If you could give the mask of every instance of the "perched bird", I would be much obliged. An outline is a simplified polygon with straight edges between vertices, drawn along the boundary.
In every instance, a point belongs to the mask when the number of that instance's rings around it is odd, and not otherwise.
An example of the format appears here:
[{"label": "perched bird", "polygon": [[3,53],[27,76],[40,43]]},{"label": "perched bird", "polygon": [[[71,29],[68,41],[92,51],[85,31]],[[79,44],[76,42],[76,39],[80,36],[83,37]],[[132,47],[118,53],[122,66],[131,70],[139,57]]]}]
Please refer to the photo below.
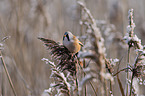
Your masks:
[{"label": "perched bird", "polygon": [[62,69],[62,71],[66,70],[70,72],[72,76],[76,75],[76,62],[79,62],[75,60],[77,59],[74,59],[76,55],[76,53],[78,53],[83,45],[72,33],[68,31],[67,33],[66,31],[63,37],[63,45],[55,42],[55,41],[45,38],[38,37],[38,39],[39,39],[46,45],[47,49],[48,49],[52,52],[50,52],[52,57],[54,57],[55,60],[59,61],[57,65],[58,68],[61,69]]},{"label": "perched bird", "polygon": [[63,45],[72,53],[78,53],[80,50],[82,45],[83,47],[83,44],[75,37],[77,36],[75,36],[70,32],[68,31],[64,33],[63,40]]}]

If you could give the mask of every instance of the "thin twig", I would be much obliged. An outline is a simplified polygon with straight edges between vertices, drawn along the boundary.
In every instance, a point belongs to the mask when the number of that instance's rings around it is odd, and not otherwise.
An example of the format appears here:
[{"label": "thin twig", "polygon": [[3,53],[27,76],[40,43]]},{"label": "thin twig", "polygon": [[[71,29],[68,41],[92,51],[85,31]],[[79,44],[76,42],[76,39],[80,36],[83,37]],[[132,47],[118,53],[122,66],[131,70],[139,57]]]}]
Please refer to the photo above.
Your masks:
[{"label": "thin twig", "polygon": [[113,94],[112,91],[113,93],[112,83],[110,79],[110,91],[109,92],[110,96],[113,96]]},{"label": "thin twig", "polygon": [[0,58],[2,62],[2,64],[6,73],[8,79],[13,92],[15,96],[17,96],[15,89],[10,76],[5,63],[1,52],[0,50],[0,55],[1,57]]},{"label": "thin twig", "polygon": [[89,82],[90,84],[93,90],[94,90],[95,96],[97,96],[97,94],[93,85],[89,80]]},{"label": "thin twig", "polygon": [[[120,89],[122,96],[125,96],[124,92],[121,81],[120,82],[119,75],[117,73],[117,79]],[[119,62],[119,66],[121,63],[122,58],[123,60],[123,56]],[[119,71],[119,67],[118,65],[117,72],[119,72],[118,69]],[[121,72],[121,71],[120,70],[120,72]]]},{"label": "thin twig", "polygon": [[[122,96],[125,96],[121,81],[120,82],[119,75],[117,74],[117,80],[120,88],[120,91],[121,91]],[[119,63],[117,68],[117,72],[119,72],[119,67],[123,58],[125,56],[125,54],[122,56],[122,58],[119,60]],[[126,53],[126,52],[125,52]]]},{"label": "thin twig", "polygon": [[[87,67],[86,66],[86,63],[84,58],[83,60],[83,68]],[[85,84],[85,96],[87,96],[87,86]],[[84,74],[84,78],[86,76],[85,72]]]},{"label": "thin twig", "polygon": [[119,73],[128,69],[132,69],[128,67],[129,68],[125,68],[120,70],[116,73],[112,76],[115,76],[119,74]]},{"label": "thin twig", "polygon": [[[4,74],[2,74],[1,77],[2,81],[1,88],[1,95],[4,96],[5,96],[4,91]],[[3,73],[3,69],[2,67],[2,71]],[[2,66],[3,66],[3,65],[2,64]]]},{"label": "thin twig", "polygon": [[77,96],[79,96],[78,91],[78,86],[77,75],[75,79],[76,83],[76,87],[77,91]]},{"label": "thin twig", "polygon": [[29,94],[32,94],[32,90],[29,85],[28,85],[26,81],[22,75],[20,71],[16,65],[15,61],[13,61],[14,63],[15,69],[16,67],[16,73],[17,71],[18,75],[22,81],[24,85],[29,92]]},{"label": "thin twig", "polygon": [[132,74],[131,82],[130,87],[130,95],[128,96],[131,96],[132,88],[133,81],[134,75]]},{"label": "thin twig", "polygon": [[[130,62],[130,48],[129,46],[128,51],[127,64],[127,68],[129,66]],[[129,87],[128,82],[129,81],[126,81],[127,85],[126,83],[126,96],[130,95],[128,93],[129,88],[127,87]],[[129,71],[127,69],[127,80],[129,80]]]},{"label": "thin twig", "polygon": [[[93,85],[89,80],[89,83],[91,86],[95,94],[95,96],[97,96],[97,94]],[[83,69],[79,61],[79,59],[76,55],[78,62],[78,63],[80,67],[84,73],[86,76],[86,74]]]},{"label": "thin twig", "polygon": [[108,89],[107,84],[107,80],[105,78],[104,83],[105,81],[104,87],[105,85],[105,93],[106,91],[105,96],[108,96]]},{"label": "thin twig", "polygon": [[[80,33],[81,37],[83,33],[83,24],[80,24],[80,28],[81,26],[80,30],[81,34]],[[84,89],[85,93],[85,96],[87,96],[87,88],[86,84]],[[83,60],[83,68],[87,67],[86,66],[86,63],[84,58]],[[81,10],[80,12],[80,17],[82,22],[83,19],[83,17],[82,19],[83,15]],[[84,76],[85,78],[85,74],[84,72]],[[82,6],[81,9],[82,11]]]},{"label": "thin twig", "polygon": [[122,96],[125,96],[123,87],[121,82],[119,78],[119,75],[117,75],[117,80],[119,84],[120,89]]}]

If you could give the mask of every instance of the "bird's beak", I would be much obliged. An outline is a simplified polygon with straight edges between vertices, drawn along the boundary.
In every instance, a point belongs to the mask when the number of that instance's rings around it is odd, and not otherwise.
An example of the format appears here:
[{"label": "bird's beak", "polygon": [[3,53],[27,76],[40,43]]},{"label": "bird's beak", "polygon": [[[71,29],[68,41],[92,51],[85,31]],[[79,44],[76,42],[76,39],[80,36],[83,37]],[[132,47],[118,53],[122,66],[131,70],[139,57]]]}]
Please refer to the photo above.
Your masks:
[{"label": "bird's beak", "polygon": [[63,36],[66,37],[66,35]]}]

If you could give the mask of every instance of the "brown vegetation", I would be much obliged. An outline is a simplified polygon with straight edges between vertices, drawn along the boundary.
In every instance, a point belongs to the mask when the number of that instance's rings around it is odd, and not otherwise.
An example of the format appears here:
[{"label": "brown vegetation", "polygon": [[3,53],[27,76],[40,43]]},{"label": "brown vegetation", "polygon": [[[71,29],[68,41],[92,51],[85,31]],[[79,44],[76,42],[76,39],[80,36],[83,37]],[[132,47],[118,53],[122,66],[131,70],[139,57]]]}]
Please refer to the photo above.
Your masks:
[{"label": "brown vegetation", "polygon": [[[89,72],[87,68],[84,69],[85,73],[79,69],[80,73],[77,74],[80,76],[79,80],[82,80],[81,86],[78,86],[79,88],[84,87],[83,91],[80,90],[80,94],[94,95],[95,93],[93,89],[94,87],[96,92],[99,96],[104,94],[110,96],[111,92],[112,92],[114,96],[118,96],[118,94],[126,94],[126,84],[132,85],[132,81],[134,78],[134,82],[139,82],[131,88],[134,90],[137,90],[133,87],[138,88],[138,95],[145,94],[143,89],[144,77],[137,81],[136,77],[140,76],[142,71],[140,65],[143,62],[142,59],[144,55],[143,47],[142,45],[138,45],[138,42],[141,44],[139,40],[136,42],[136,38],[135,33],[142,40],[142,44],[145,44],[144,33],[145,29],[144,28],[145,24],[144,23],[145,18],[144,9],[144,0],[139,1],[133,0],[121,0],[117,1],[113,0],[84,0],[83,4],[85,4],[83,7],[74,0],[2,0],[0,3],[0,48],[2,52],[3,58],[12,82],[17,96],[37,96],[44,95],[43,90],[50,88],[50,83],[54,81],[54,79],[50,79],[51,69],[52,66],[46,64],[40,59],[44,58],[48,58],[52,61],[48,51],[47,52],[45,48],[37,37],[44,37],[61,43],[64,32],[69,30],[74,34],[79,36],[80,39],[85,45],[79,55],[82,61],[82,62],[86,64],[84,67],[88,66],[90,67]],[[0,95],[7,96],[14,96],[14,92],[11,87],[5,71],[1,61],[0,66]],[[134,21],[136,24],[136,28],[131,31],[132,33],[126,38],[131,37],[131,39],[128,43],[128,39],[124,38],[129,45],[128,51],[126,46],[122,39],[127,33],[126,26],[132,23],[128,24],[128,13],[127,13],[130,8],[134,8]],[[131,71],[128,77],[131,80],[126,80],[126,73],[127,69]],[[98,42],[93,43],[90,38],[94,38]],[[100,81],[93,82],[94,78],[99,78]],[[2,38],[7,37],[5,36],[9,36],[7,40],[3,41]],[[117,60],[110,58],[118,58],[120,61],[116,64]],[[107,65],[108,63],[107,69],[109,70],[105,70],[105,61]],[[92,50],[91,53],[84,53],[89,50]],[[137,57],[134,49],[138,49],[137,52]],[[91,78],[85,78],[85,76],[89,76],[90,74]],[[127,95],[131,94],[129,88]],[[90,57],[93,61],[88,61],[91,59],[85,59]],[[126,66],[128,62],[132,66]],[[115,73],[119,73],[116,78]],[[103,85],[97,85],[101,82]],[[89,80],[88,84],[85,80]],[[94,20],[97,20],[95,25]],[[86,11],[85,8],[90,9]],[[99,33],[95,32],[99,30]],[[95,37],[97,33],[97,37]],[[101,88],[102,92],[99,88]]]}]

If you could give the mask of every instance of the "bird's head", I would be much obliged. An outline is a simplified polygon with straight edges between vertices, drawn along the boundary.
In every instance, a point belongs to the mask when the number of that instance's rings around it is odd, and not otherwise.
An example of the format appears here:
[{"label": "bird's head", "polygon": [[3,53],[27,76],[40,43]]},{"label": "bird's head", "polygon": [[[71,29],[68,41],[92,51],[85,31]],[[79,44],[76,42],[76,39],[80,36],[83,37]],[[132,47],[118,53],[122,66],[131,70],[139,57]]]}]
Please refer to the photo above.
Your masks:
[{"label": "bird's head", "polygon": [[64,33],[63,39],[63,41],[66,37],[69,42],[74,36],[70,31],[69,31],[68,31]]}]

